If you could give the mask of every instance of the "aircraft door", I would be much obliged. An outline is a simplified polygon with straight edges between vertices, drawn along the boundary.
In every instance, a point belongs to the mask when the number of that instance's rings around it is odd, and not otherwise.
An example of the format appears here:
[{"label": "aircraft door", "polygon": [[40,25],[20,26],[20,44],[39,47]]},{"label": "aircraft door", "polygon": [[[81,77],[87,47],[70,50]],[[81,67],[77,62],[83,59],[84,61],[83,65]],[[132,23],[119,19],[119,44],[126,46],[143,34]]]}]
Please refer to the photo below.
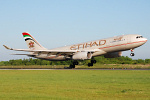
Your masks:
[{"label": "aircraft door", "polygon": [[127,36],[127,43],[130,43],[131,41],[131,37],[129,36]]},{"label": "aircraft door", "polygon": [[128,49],[128,44],[131,43],[131,37],[130,36],[126,36],[125,39],[125,49]]}]

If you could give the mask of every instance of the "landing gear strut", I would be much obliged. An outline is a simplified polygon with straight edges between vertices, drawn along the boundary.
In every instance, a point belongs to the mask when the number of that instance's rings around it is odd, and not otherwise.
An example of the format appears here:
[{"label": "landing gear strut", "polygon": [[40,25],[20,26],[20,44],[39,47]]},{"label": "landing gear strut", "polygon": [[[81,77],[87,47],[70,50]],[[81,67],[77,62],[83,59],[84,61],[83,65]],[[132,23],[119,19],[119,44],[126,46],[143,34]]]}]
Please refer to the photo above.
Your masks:
[{"label": "landing gear strut", "polygon": [[94,63],[95,65],[96,61],[97,60],[91,60],[91,63],[88,63],[88,67],[93,66]]},{"label": "landing gear strut", "polygon": [[135,50],[131,49],[131,53],[130,56],[134,56],[135,54],[134,55],[134,51]]}]

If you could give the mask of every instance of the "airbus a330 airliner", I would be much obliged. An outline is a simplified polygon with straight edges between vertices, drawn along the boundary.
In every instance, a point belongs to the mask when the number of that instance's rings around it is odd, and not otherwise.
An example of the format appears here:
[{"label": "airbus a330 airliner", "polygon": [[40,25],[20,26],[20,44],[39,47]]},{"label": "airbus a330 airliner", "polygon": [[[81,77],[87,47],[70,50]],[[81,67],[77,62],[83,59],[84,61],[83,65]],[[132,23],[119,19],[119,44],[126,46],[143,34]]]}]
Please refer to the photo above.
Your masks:
[{"label": "airbus a330 airliner", "polygon": [[7,49],[16,51],[20,51],[31,52],[28,54],[14,54],[17,55],[27,55],[27,56],[41,59],[53,61],[58,61],[73,60],[73,62],[71,66],[70,64],[70,68],[75,68],[75,65],[78,65],[78,60],[84,60],[91,59],[91,62],[87,65],[92,67],[95,62],[96,64],[96,60],[94,60],[94,57],[104,55],[104,57],[108,58],[112,58],[119,57],[122,55],[122,51],[131,50],[131,56],[134,56],[134,49],[140,46],[141,46],[147,42],[147,39],[140,35],[131,34],[129,35],[123,35],[110,38],[97,40],[83,43],[73,45],[69,46],[62,47],[48,50],[41,45],[27,32],[24,32],[22,33],[25,40],[29,49],[16,49],[10,48],[4,45],[3,46]]}]

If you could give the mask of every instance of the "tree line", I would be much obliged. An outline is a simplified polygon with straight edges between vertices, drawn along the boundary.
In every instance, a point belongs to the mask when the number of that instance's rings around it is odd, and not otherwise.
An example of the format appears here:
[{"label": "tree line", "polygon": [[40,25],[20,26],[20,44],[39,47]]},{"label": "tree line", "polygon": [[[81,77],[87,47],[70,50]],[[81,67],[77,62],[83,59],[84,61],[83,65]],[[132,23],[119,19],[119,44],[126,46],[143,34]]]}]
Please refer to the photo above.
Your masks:
[{"label": "tree line", "polygon": [[[13,66],[17,65],[15,66],[20,65],[68,65],[72,64],[72,61],[71,60],[65,61],[50,61],[38,59],[34,59],[31,58],[27,59],[19,59],[15,60],[3,61],[0,62],[0,66],[8,66],[15,65]],[[97,64],[150,64],[150,59],[148,59],[142,60],[144,59],[132,60],[134,59],[127,57],[129,56],[124,57],[124,56],[116,58],[106,58],[103,56],[98,56],[100,57],[95,57],[95,59],[97,62]],[[79,61],[79,64],[82,65],[86,65],[91,61],[89,60],[85,60],[83,61]]]}]

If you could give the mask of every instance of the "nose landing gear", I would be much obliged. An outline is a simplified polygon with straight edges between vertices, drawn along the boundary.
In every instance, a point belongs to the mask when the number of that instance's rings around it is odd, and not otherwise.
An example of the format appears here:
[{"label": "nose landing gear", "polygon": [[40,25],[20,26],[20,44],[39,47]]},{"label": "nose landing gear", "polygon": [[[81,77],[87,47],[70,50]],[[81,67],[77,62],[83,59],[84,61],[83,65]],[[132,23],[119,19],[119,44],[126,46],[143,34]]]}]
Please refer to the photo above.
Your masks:
[{"label": "nose landing gear", "polygon": [[131,49],[131,53],[130,56],[134,56],[135,54],[134,53],[134,49]]}]

